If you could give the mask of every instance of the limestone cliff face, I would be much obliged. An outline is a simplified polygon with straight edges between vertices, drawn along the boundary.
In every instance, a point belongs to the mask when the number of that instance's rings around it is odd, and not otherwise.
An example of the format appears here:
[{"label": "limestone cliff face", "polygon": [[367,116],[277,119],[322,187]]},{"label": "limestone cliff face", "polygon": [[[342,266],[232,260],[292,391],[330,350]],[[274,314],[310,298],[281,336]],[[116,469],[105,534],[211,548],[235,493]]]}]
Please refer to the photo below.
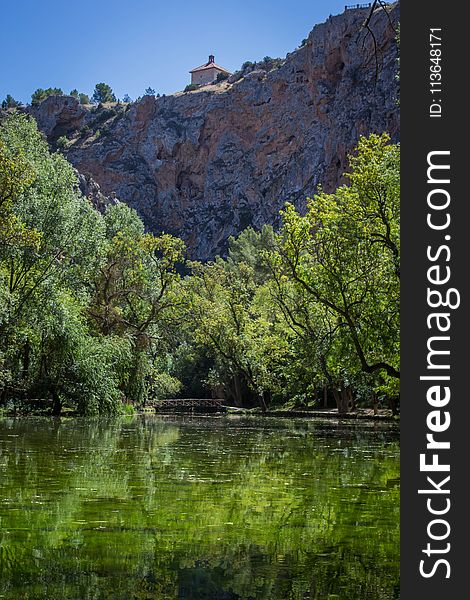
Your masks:
[{"label": "limestone cliff face", "polygon": [[328,191],[335,188],[347,166],[347,156],[362,133],[389,131],[394,139],[398,139],[399,121],[397,105],[395,25],[399,17],[399,8],[396,4],[386,13],[381,9],[376,11],[370,23],[377,45],[375,52],[373,36],[361,27],[368,10],[349,10],[313,28],[305,45],[288,55],[283,65],[270,71],[256,70],[238,80],[205,87],[197,91],[156,98],[148,96],[133,104],[93,109],[81,106],[72,97],[51,97],[32,110],[40,127],[54,144],[61,135],[70,138],[63,152],[80,173],[95,180],[105,196],[116,196],[137,210],[151,231],[175,233],[187,242],[192,258],[207,259],[225,251],[227,238],[249,225],[278,224],[280,210],[287,200],[302,208],[306,196],[313,194],[319,182]]}]

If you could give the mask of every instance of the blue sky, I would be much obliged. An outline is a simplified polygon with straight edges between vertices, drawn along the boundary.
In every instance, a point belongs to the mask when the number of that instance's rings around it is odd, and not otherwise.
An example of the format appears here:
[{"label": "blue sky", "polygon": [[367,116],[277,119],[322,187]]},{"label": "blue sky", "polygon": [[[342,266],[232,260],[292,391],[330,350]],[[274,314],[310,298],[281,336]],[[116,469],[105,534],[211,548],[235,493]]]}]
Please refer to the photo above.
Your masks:
[{"label": "blue sky", "polygon": [[103,81],[110,84],[117,96],[121,98],[127,93],[133,98],[141,95],[148,86],[166,95],[182,89],[189,81],[189,70],[205,62],[210,53],[215,54],[216,62],[231,71],[236,70],[245,60],[259,60],[266,56],[283,57],[298,46],[315,24],[343,11],[345,0],[251,0],[201,2],[186,0],[82,0],[74,2],[67,0],[16,0],[2,3],[0,22],[2,53],[0,61],[0,100],[9,93],[22,102],[29,102],[31,94],[36,88],[61,87],[66,94],[73,88],[91,94],[96,83]]}]

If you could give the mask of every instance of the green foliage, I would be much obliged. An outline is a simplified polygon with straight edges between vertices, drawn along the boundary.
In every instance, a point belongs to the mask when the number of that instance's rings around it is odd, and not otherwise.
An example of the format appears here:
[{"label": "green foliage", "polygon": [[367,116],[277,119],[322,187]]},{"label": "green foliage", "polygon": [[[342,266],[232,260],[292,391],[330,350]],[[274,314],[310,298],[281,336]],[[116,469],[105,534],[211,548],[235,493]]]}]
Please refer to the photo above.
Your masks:
[{"label": "green foliage", "polygon": [[113,92],[111,87],[105,83],[97,83],[94,90],[92,97],[92,101],[96,104],[112,102],[116,102],[116,97]]},{"label": "green foliage", "polygon": [[[400,83],[400,50],[401,46],[400,39],[400,23],[398,23],[396,31],[397,56],[397,67],[396,80],[399,85]],[[400,105],[399,91],[398,91],[396,103]]]},{"label": "green foliage", "polygon": [[65,135],[58,138],[56,143],[57,147],[62,149],[66,147],[68,142],[68,138]]},{"label": "green foliage", "polygon": [[51,87],[46,89],[39,88],[32,94],[31,99],[31,103],[34,107],[39,104],[48,97],[52,95],[63,95],[63,91],[59,88],[53,88]]},{"label": "green foliage", "polygon": [[238,406],[260,405],[264,409],[269,395],[280,394],[287,384],[281,368],[289,356],[289,340],[284,325],[273,308],[266,281],[268,272],[263,261],[263,254],[271,248],[274,235],[271,227],[266,226],[259,234],[251,229],[246,230],[236,240],[232,239],[227,260],[218,259],[214,262],[204,265],[192,263],[193,276],[188,283],[191,306],[190,321],[195,324],[194,333],[195,342],[208,349],[214,362],[207,374],[207,384],[216,390],[222,388],[229,401]]},{"label": "green foliage", "polygon": [[154,89],[149,86],[146,90],[145,89],[144,95],[155,96],[156,92],[155,89]]},{"label": "green foliage", "polygon": [[[85,414],[117,412],[124,397],[141,404],[150,390],[145,381],[149,374],[157,380],[160,375],[155,362],[173,331],[181,301],[178,291],[180,279],[175,267],[183,260],[184,244],[168,235],[157,237],[145,233],[143,225],[136,213],[124,205],[111,206],[103,216],[80,195],[74,170],[59,153],[51,154],[35,123],[24,115],[12,115],[3,122],[0,131],[0,299],[0,382],[3,398],[34,397],[51,402],[51,408],[57,414],[66,406]],[[170,387],[177,381],[168,377]]]},{"label": "green foliage", "polygon": [[352,185],[340,187],[333,195],[321,193],[308,203],[308,213],[303,217],[289,204],[283,212],[283,224],[275,252],[268,258],[275,283],[274,293],[292,328],[314,341],[313,355],[317,363],[319,382],[333,387],[333,392],[343,395],[340,404],[351,400],[351,390],[367,382],[372,393],[389,378],[399,379],[399,286],[400,264],[399,223],[399,148],[389,143],[389,137],[385,135],[360,139],[356,155],[350,157],[352,172],[348,175]]},{"label": "green foliage", "polygon": [[134,405],[127,403],[123,403],[121,406],[121,414],[128,416],[133,416],[136,414],[136,410],[134,406]]},{"label": "green foliage", "polygon": [[340,412],[350,411],[358,402],[372,406],[378,395],[393,397],[398,394],[399,362],[399,287],[400,265],[399,216],[399,150],[385,135],[359,139],[356,153],[350,158],[349,186],[343,185],[333,194],[320,193],[308,202],[308,213],[303,216],[289,203],[282,212],[282,227],[277,235],[269,226],[257,232],[249,228],[231,241],[227,258],[203,265],[192,263],[192,276],[187,283],[190,301],[188,322],[195,323],[189,335],[192,343],[206,349],[212,358],[212,366],[205,366],[205,380],[214,390],[223,389],[225,396],[235,404],[263,404],[269,397],[282,402],[296,396],[308,407],[323,402],[324,393],[334,398]]},{"label": "green foliage", "polygon": [[192,84],[188,84],[184,89],[184,92],[190,92],[199,89],[200,85],[195,83],[190,83]]},{"label": "green foliage", "polygon": [[79,100],[80,104],[90,104],[90,100],[88,95],[84,93],[79,93],[77,89],[74,89],[70,91],[69,95]]},{"label": "green foliage", "polygon": [[284,60],[280,58],[274,58],[267,56],[262,59],[264,60],[259,63],[256,64],[257,68],[261,68],[269,71],[273,69],[278,68],[284,63]]},{"label": "green foliage", "polygon": [[175,377],[165,372],[156,372],[151,379],[150,391],[151,389],[151,397],[159,399],[174,397],[180,392],[182,385],[180,381]]},{"label": "green foliage", "polygon": [[1,106],[3,109],[16,108],[21,106],[21,102],[15,100],[9,93],[2,102]]},{"label": "green foliage", "polygon": [[132,102],[132,98],[128,95],[130,94],[125,94],[123,98],[123,102],[127,103],[131,103]]},{"label": "green foliage", "polygon": [[245,73],[245,71],[251,71],[255,70],[260,69],[267,71],[277,68],[282,65],[284,61],[279,58],[273,58],[269,56],[265,56],[261,61],[247,61],[243,63],[240,70],[235,72],[232,77],[236,80],[240,79]]},{"label": "green foliage", "polygon": [[[399,151],[386,134],[361,138],[350,162],[349,182],[330,195],[321,191],[307,202],[306,215],[287,203],[279,232],[266,225],[259,232],[250,227],[229,242],[228,256],[206,263],[186,263],[184,242],[167,234],[149,235],[137,213],[124,204],[110,205],[102,215],[79,193],[75,172],[60,153],[51,153],[32,119],[13,112],[0,126],[0,385],[4,402],[14,398],[41,398],[57,413],[67,407],[84,414],[119,412],[122,401],[140,406],[150,397],[162,398],[179,394],[222,395],[231,405],[266,407],[271,402],[311,407],[333,398],[342,413],[358,405],[373,406],[381,399],[399,396],[399,282],[400,278]],[[58,139],[58,146],[68,143],[65,137]]]}]

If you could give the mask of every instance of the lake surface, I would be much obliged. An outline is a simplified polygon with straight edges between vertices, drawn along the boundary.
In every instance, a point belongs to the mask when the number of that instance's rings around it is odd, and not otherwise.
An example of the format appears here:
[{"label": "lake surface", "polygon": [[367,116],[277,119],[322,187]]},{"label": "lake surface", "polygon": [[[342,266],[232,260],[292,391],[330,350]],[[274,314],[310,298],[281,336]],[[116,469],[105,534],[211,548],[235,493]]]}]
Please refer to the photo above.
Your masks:
[{"label": "lake surface", "polygon": [[139,416],[109,420],[25,418],[20,420],[0,419],[0,598],[11,599],[83,600],[158,599],[390,600],[399,598],[399,461],[398,429],[380,424],[321,422],[268,418]]}]

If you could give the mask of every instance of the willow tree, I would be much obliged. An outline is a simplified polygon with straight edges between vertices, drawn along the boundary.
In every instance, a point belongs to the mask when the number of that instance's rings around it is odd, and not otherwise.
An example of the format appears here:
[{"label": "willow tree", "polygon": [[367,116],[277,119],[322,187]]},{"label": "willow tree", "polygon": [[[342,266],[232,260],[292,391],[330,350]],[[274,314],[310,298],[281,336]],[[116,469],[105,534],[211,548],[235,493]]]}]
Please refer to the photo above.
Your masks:
[{"label": "willow tree", "polygon": [[[156,236],[145,233],[143,224],[136,212],[123,204],[108,207],[104,219],[106,226],[106,242],[104,248],[104,260],[93,281],[93,292],[88,314],[98,333],[104,336],[112,335],[129,340],[132,349],[127,382],[123,389],[131,401],[138,403],[143,403],[153,382],[162,380],[157,358],[165,353],[168,342],[181,320],[182,299],[180,292],[180,276],[176,267],[184,261],[185,246],[182,241],[167,234]],[[171,389],[179,386],[167,376],[166,380]]]},{"label": "willow tree", "polygon": [[[120,400],[137,389],[142,389],[156,350],[155,340],[165,337],[165,331],[174,321],[172,315],[179,301],[175,287],[179,279],[175,264],[181,259],[184,246],[182,242],[166,235],[155,237],[145,233],[141,220],[125,206],[111,207],[103,217],[80,192],[75,171],[59,153],[51,153],[33,120],[14,113],[2,123],[0,129],[0,234],[2,245],[0,252],[0,363],[3,400],[32,397],[53,401],[53,411],[58,414],[65,403],[83,413],[112,412],[119,410]],[[138,358],[145,368],[137,369]]]}]

